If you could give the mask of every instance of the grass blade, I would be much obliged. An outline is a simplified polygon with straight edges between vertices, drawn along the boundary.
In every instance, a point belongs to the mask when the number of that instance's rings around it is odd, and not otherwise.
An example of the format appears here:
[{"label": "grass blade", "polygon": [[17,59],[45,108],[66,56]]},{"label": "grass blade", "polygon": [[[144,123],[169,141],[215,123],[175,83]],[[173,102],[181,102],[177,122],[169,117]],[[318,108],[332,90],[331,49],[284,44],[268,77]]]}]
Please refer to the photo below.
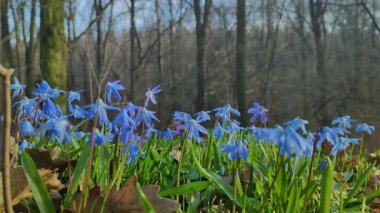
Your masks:
[{"label": "grass blade", "polygon": [[169,188],[171,189],[164,190],[160,192],[159,193],[160,196],[165,197],[169,196],[185,194],[189,193],[193,193],[204,190],[205,189],[207,188],[212,184],[208,181],[196,181],[198,182],[194,182],[181,185],[177,187]]},{"label": "grass blade", "polygon": [[344,203],[345,206],[351,201],[353,197],[358,191],[361,186],[367,181],[369,176],[371,173],[374,166],[374,164],[371,164],[360,177],[355,183],[355,184],[352,190],[348,195],[346,201]]},{"label": "grass blade", "polygon": [[50,196],[46,186],[38,173],[36,166],[29,154],[27,152],[23,152],[21,155],[21,163],[25,173],[27,180],[28,183],[31,189],[33,194],[33,198],[34,198],[40,211],[41,212],[45,213],[55,212],[55,208],[53,204]]},{"label": "grass blade", "polygon": [[145,211],[145,212],[150,213],[154,213],[156,212],[154,208],[145,195],[142,191],[142,190],[139,183],[138,182],[136,186],[138,197],[138,198]]},{"label": "grass blade", "polygon": [[86,144],[83,148],[82,152],[77,162],[77,164],[74,170],[72,179],[72,183],[68,188],[66,196],[63,204],[64,208],[71,208],[71,203],[80,181],[80,178],[83,174],[85,170],[87,164],[87,160],[89,155],[90,149],[90,145],[88,144]]}]

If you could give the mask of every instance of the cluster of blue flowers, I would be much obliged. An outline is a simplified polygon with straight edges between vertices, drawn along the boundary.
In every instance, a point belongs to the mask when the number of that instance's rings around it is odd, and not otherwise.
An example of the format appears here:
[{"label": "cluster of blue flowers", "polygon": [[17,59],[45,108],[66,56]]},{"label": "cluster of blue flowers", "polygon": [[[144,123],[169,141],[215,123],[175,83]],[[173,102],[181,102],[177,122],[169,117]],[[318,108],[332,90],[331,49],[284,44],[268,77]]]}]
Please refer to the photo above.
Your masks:
[{"label": "cluster of blue flowers", "polygon": [[[127,163],[134,162],[138,157],[142,144],[148,141],[153,136],[160,137],[164,140],[171,140],[175,137],[181,135],[190,140],[201,142],[210,134],[214,139],[222,142],[220,151],[227,154],[229,160],[239,159],[248,160],[248,141],[266,142],[278,146],[280,154],[288,156],[309,157],[313,152],[314,147],[320,149],[324,142],[330,143],[332,147],[331,155],[333,156],[351,144],[359,144],[359,138],[348,138],[353,120],[348,116],[339,117],[332,122],[333,127],[322,127],[319,132],[308,132],[305,127],[309,122],[299,118],[286,122],[283,127],[277,125],[271,128],[266,127],[269,120],[268,109],[255,102],[247,112],[252,115],[251,121],[252,125],[245,128],[241,126],[237,118],[241,116],[239,111],[226,104],[211,111],[201,111],[193,115],[183,112],[173,112],[173,127],[161,131],[154,129],[154,123],[159,121],[154,112],[148,109],[149,104],[157,104],[156,95],[161,92],[160,86],[149,88],[145,94],[146,98],[143,106],[136,105],[131,102],[120,108],[112,105],[114,100],[122,101],[121,91],[125,90],[124,86],[120,84],[120,81],[108,82],[105,86],[104,98],[97,97],[95,103],[85,106],[79,106],[76,102],[81,100],[81,91],[64,91],[57,88],[53,89],[46,81],[42,81],[32,93],[33,97],[29,98],[24,94],[25,85],[20,84],[15,77],[11,87],[15,101],[16,117],[15,121],[18,125],[21,137],[19,148],[20,152],[32,146],[31,140],[46,137],[58,143],[71,143],[73,137],[79,140],[84,137],[94,146],[100,146],[106,143],[113,143],[115,139],[120,139],[120,143],[127,146],[121,153],[128,153]],[[71,124],[77,121],[90,119],[94,121],[97,127],[93,133],[80,132]],[[60,106],[54,103],[57,98],[63,95],[67,96],[68,114],[64,114]],[[365,132],[370,135],[375,127],[365,124],[359,124],[356,129],[357,133]],[[211,119],[211,114],[215,116],[213,129],[209,132],[203,125]],[[118,114],[109,120],[108,111],[114,111]],[[262,127],[253,125],[260,120]],[[247,140],[246,135],[255,140]]]}]

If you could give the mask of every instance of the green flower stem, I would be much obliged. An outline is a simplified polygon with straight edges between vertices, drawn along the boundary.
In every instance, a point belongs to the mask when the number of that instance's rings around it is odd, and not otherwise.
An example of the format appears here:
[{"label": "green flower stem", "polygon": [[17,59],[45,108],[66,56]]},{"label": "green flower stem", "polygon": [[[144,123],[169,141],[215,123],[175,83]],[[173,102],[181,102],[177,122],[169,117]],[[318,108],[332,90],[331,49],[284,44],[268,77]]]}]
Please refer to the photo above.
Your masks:
[{"label": "green flower stem", "polygon": [[283,166],[283,158],[284,157],[280,156],[280,151],[278,151],[277,158],[278,159],[279,159],[275,173],[273,177],[273,179],[268,191],[267,192],[265,196],[263,198],[264,203],[263,204],[261,208],[260,212],[263,212],[263,209],[266,205],[269,199],[270,195],[275,183],[282,166]]},{"label": "green flower stem", "polygon": [[[182,148],[180,157],[178,166],[177,175],[176,186],[178,187],[180,184],[180,179],[182,164],[183,158],[185,154],[185,152],[186,142],[188,141],[187,137],[188,131],[187,129],[185,132],[183,143],[183,147]],[[179,202],[179,195],[176,196],[176,201]]]},{"label": "green flower stem", "polygon": [[92,161],[94,152],[95,142],[95,132],[97,123],[98,111],[95,115],[95,117],[94,122],[92,127],[91,142],[91,146],[89,156],[89,158],[87,162],[87,166],[85,174],[84,182],[83,187],[84,191],[83,195],[82,195],[79,203],[78,210],[77,212],[81,212],[81,211],[83,207],[85,208],[87,204],[88,191],[87,188],[88,185],[90,180],[91,172]]},{"label": "green flower stem", "polygon": [[233,186],[234,200],[233,204],[232,213],[235,213],[236,211],[236,203],[237,193],[238,183],[239,177],[238,179],[239,171],[240,158],[236,161],[235,168],[234,181]]},{"label": "green flower stem", "polygon": [[304,203],[304,212],[306,213],[307,209],[308,197],[308,189],[309,191],[311,181],[313,177],[313,166],[315,158],[316,146],[317,138],[316,136],[313,145],[313,150],[311,160],[309,167],[309,172],[308,176],[307,183],[305,190]]}]

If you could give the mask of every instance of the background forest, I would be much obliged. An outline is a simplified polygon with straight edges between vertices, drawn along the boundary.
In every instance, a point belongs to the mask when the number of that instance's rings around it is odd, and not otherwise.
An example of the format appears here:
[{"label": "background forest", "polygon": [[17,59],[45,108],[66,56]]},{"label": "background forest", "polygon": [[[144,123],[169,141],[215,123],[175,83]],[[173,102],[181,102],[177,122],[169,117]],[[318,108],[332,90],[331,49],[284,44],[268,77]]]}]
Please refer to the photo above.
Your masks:
[{"label": "background forest", "polygon": [[[193,112],[202,109],[212,109],[227,102],[239,107],[241,113],[256,100],[270,110],[271,121],[281,122],[299,116],[320,125],[330,123],[332,118],[348,114],[355,119],[379,126],[380,122],[379,52],[380,38],[380,1],[374,0],[203,0],[1,0],[1,33],[0,64],[6,67],[13,67],[20,81],[30,86],[45,78],[52,86],[73,90],[85,90],[82,101],[87,104],[98,96],[98,87],[104,83],[101,79],[105,75],[107,81],[120,80],[127,88],[128,95],[122,99],[142,104],[146,87],[161,85],[162,91],[156,113],[161,122],[162,128],[168,125],[174,110]],[[379,131],[375,133],[367,147],[378,147]]]}]

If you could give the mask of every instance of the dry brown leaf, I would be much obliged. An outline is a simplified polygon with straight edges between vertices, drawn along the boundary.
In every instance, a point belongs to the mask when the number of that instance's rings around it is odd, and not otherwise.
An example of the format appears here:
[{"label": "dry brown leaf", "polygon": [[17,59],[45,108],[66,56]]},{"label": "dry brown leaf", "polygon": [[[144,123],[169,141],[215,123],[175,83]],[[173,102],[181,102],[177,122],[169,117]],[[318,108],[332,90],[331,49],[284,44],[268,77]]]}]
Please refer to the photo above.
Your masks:
[{"label": "dry brown leaf", "polygon": [[182,150],[181,152],[178,148],[173,148],[169,153],[171,157],[172,157],[179,162],[182,154]]},{"label": "dry brown leaf", "polygon": [[[138,199],[137,191],[136,186],[137,181],[135,176],[131,176],[127,181],[123,188],[119,191],[112,191],[108,200],[110,208],[113,213],[130,212],[144,212],[144,209],[140,203]],[[166,198],[162,198],[158,196],[159,186],[155,185],[148,185],[150,186],[145,186],[142,190],[145,195],[150,202],[156,210],[158,212],[174,212],[181,206],[174,201]]]},{"label": "dry brown leaf", "polygon": [[30,156],[33,160],[35,164],[37,169],[44,168],[50,168],[53,162],[53,161],[51,158],[50,150],[39,148],[37,149],[26,149],[26,151]]},{"label": "dry brown leaf", "polygon": [[145,194],[147,198],[154,207],[157,212],[175,212],[179,207],[180,209],[180,205],[174,201],[170,199],[166,198],[159,197],[158,194],[160,187],[157,185],[148,185],[142,189],[143,193]]},{"label": "dry brown leaf", "polygon": [[[96,193],[90,193],[89,198],[88,198],[86,207],[82,210],[82,212],[87,213],[99,213],[101,212],[101,208],[103,204],[104,198],[102,195]],[[66,213],[72,212],[76,212],[76,208],[79,204],[80,200],[83,195],[82,193],[77,193],[74,198],[72,210],[65,209],[64,212],[68,212]],[[104,213],[110,213],[111,211],[109,206],[107,202],[106,203],[104,209]]]},{"label": "dry brown leaf", "polygon": [[[23,168],[19,166],[15,168],[11,168],[11,179],[12,201],[12,205],[15,205],[19,203],[24,200],[32,197],[32,194],[28,185],[27,179],[26,179]],[[39,169],[38,172],[41,177],[45,183],[49,191],[58,191],[65,187],[58,179],[58,173],[52,170],[46,169]],[[0,207],[3,206],[3,200],[1,199]],[[2,186],[0,183],[0,191],[2,191]]]}]

